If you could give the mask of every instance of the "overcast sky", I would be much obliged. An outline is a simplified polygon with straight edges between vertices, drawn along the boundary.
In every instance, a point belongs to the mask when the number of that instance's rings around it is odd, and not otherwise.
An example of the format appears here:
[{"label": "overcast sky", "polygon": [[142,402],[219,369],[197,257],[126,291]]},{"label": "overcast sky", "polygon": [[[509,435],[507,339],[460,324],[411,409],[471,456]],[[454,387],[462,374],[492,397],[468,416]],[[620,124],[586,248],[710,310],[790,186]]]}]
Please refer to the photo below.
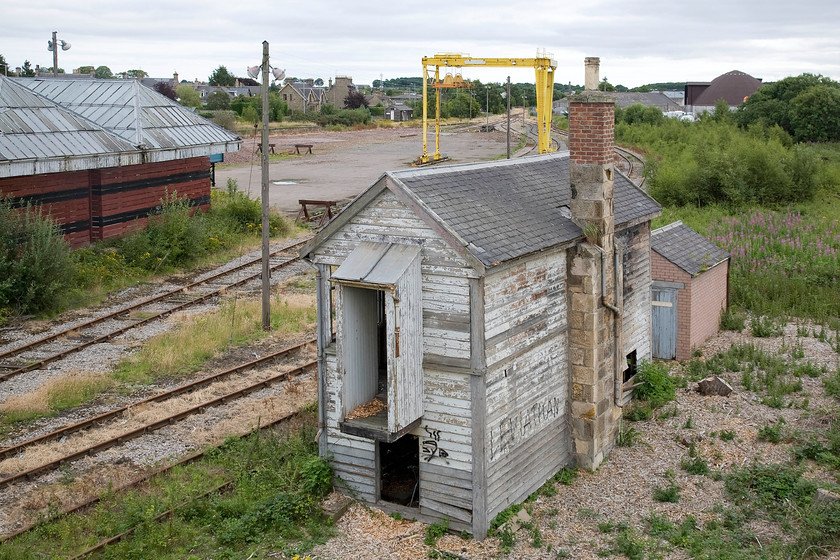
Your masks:
[{"label": "overcast sky", "polygon": [[[631,87],[653,82],[678,81],[709,81],[725,72],[737,69],[769,82],[808,71],[840,80],[840,3],[836,0],[802,0],[795,2],[772,0],[677,2],[655,0],[497,1],[360,2],[349,0],[149,0],[137,1],[103,0],[51,2],[0,0],[4,22],[0,34],[0,52],[13,69],[28,59],[33,65],[52,66],[52,55],[46,49],[53,30],[73,48],[59,52],[59,66],[69,71],[82,65],[109,66],[114,72],[140,68],[154,77],[169,77],[177,70],[181,79],[206,79],[215,68],[224,64],[232,74],[244,76],[246,66],[260,64],[262,40],[270,41],[271,65],[286,69],[288,76],[329,78],[336,75],[350,75],[357,84],[370,84],[374,79],[421,75],[421,57],[444,52],[457,52],[476,57],[533,57],[543,48],[557,60],[556,82],[583,83],[583,57],[600,56],[602,78]],[[463,70],[464,78],[500,82],[509,74],[514,82],[534,82],[533,72],[522,69],[470,69]]]}]

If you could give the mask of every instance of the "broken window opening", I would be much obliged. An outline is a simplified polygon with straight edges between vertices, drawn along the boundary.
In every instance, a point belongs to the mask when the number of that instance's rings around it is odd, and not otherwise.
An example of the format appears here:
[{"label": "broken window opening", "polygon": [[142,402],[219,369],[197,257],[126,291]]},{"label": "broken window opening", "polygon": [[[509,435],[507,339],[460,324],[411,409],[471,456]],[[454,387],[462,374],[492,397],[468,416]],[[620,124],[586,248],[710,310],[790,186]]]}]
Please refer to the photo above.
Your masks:
[{"label": "broken window opening", "polygon": [[627,366],[623,373],[623,382],[625,383],[629,381],[632,377],[636,375],[637,371],[637,354],[636,350],[634,350],[626,356],[626,362]]},{"label": "broken window opening", "polygon": [[410,507],[419,507],[419,442],[417,436],[410,434],[392,443],[379,442],[380,475],[380,500]]}]

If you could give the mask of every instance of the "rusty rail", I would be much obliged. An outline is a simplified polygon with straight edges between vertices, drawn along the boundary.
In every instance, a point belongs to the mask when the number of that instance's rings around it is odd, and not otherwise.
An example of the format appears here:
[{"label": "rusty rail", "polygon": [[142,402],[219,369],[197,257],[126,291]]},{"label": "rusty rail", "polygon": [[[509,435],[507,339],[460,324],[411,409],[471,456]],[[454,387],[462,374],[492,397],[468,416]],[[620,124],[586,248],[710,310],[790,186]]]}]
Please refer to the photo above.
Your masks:
[{"label": "rusty rail", "polygon": [[0,460],[4,459],[21,451],[25,448],[74,433],[116,417],[134,407],[144,404],[165,400],[203,387],[222,378],[292,354],[317,340],[313,338],[296,345],[275,352],[248,362],[179,386],[170,390],[157,394],[129,405],[118,408],[64,427],[49,433],[19,443],[0,450]]},{"label": "rusty rail", "polygon": [[300,374],[316,365],[318,362],[312,361],[291,370],[208,401],[196,406],[133,430],[116,437],[85,448],[45,464],[16,474],[0,480],[0,489],[14,482],[32,477],[58,468],[64,464],[115,446],[176,422],[188,416],[201,412],[206,408],[225,403],[230,400],[238,398],[256,390],[267,387],[275,383]]},{"label": "rusty rail", "polygon": [[[39,369],[48,364],[93,345],[107,341],[130,330],[167,316],[171,314],[197,304],[202,303],[219,295],[232,288],[238,287],[260,277],[259,272],[207,293],[163,311],[82,343],[72,348],[60,352],[0,375],[0,382],[7,380],[20,374]],[[161,300],[210,281],[217,278],[258,263],[261,259],[256,259],[238,267],[219,273],[201,281],[191,283],[180,288],[121,309],[112,313],[37,340],[0,354],[0,358],[6,357],[41,344],[54,340],[70,332],[79,330]],[[299,261],[299,257],[293,257],[269,268],[272,271],[276,271]],[[277,251],[273,255],[284,252],[290,249],[303,244],[303,241]]]},{"label": "rusty rail", "polygon": [[[223,446],[223,442],[183,457],[175,462],[154,470],[139,478],[112,490],[116,492],[122,492],[138,486],[143,483],[182,465],[188,464],[201,458],[209,452]],[[0,542],[9,541],[33,528],[40,523],[51,521],[62,515],[79,512],[101,501],[103,495],[98,495],[74,506],[64,509],[47,519],[39,520],[34,523],[19,529],[15,532],[5,536],[0,536]],[[300,414],[299,410],[286,414],[258,428],[239,435],[240,439],[262,430],[268,429],[293,418]]]}]

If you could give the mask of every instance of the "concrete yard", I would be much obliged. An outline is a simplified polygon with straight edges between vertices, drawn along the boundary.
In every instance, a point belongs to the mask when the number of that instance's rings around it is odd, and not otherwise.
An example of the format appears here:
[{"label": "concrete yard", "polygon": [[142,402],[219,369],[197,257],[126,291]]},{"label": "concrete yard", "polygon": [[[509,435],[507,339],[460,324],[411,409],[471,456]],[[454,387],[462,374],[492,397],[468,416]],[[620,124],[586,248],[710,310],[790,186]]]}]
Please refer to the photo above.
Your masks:
[{"label": "concrete yard", "polygon": [[[376,181],[385,171],[408,168],[422,152],[422,132],[420,128],[397,127],[343,132],[322,132],[272,136],[269,141],[278,153],[294,152],[294,144],[313,144],[313,154],[297,155],[269,164],[270,205],[291,217],[298,213],[300,199],[333,200],[341,202],[349,201]],[[463,132],[441,134],[441,153],[452,158],[449,163],[461,163],[490,160],[506,153],[506,134],[502,132]],[[228,178],[236,179],[241,190],[248,192],[255,198],[259,198],[261,179],[259,154],[252,157],[256,145],[253,138],[246,138],[241,151],[225,160],[242,161],[241,165],[221,165],[216,172],[216,186],[224,189]],[[429,135],[430,154],[434,152],[434,135],[431,129]],[[514,148],[518,143],[517,135],[510,140]]]}]

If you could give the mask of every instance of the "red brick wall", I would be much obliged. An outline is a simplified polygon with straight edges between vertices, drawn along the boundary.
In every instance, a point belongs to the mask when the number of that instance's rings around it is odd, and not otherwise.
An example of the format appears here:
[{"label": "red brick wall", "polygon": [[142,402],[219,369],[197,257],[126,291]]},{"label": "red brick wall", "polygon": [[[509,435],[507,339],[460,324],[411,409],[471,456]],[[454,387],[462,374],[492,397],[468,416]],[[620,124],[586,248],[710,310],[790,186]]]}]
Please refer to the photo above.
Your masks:
[{"label": "red brick wall", "polygon": [[598,102],[571,102],[569,108],[569,145],[571,162],[586,164],[606,164],[614,162],[614,104]]},{"label": "red brick wall", "polygon": [[727,260],[701,273],[692,279],[691,323],[690,327],[691,335],[690,344],[692,348],[701,346],[707,339],[719,331],[721,311],[726,308],[727,292],[727,274],[729,261]]},{"label": "red brick wall", "polygon": [[40,204],[44,210],[63,226],[78,225],[79,231],[69,232],[64,236],[74,248],[99,240],[116,237],[146,225],[148,212],[158,206],[167,193],[177,193],[178,197],[194,201],[201,200],[200,208],[208,210],[210,190],[209,157],[198,157],[188,159],[85,171],[48,174],[0,179],[0,194],[16,198],[20,202],[31,196],[38,200],[47,200],[64,195],[69,199]]},{"label": "red brick wall", "polygon": [[78,171],[76,172],[55,173],[32,176],[13,177],[0,179],[0,194],[5,197],[19,198],[19,203],[25,204],[24,200],[32,196],[36,200],[53,197],[60,197],[64,194],[69,196],[71,191],[87,190],[84,194],[76,192],[71,199],[44,203],[40,205],[44,214],[51,216],[59,224],[87,223],[81,230],[69,233],[65,237],[73,247],[87,245],[90,241],[89,221],[90,217],[89,182],[88,171]]},{"label": "red brick wall", "polygon": [[676,360],[682,360],[690,358],[692,345],[691,332],[692,292],[692,279],[690,275],[654,251],[651,251],[652,281],[676,282],[684,284],[684,288],[678,291],[677,309],[678,321],[676,355]]},{"label": "red brick wall", "polygon": [[[146,226],[148,210],[157,207],[166,196],[177,193],[178,198],[186,198],[190,200],[206,197],[208,202],[199,206],[205,210],[209,208],[210,182],[209,176],[181,181],[174,183],[154,180],[184,174],[206,172],[210,166],[208,157],[200,157],[183,160],[177,160],[106,169],[99,171],[98,183],[104,191],[99,196],[94,186],[92,201],[93,214],[102,218],[103,224],[92,226],[91,236],[92,240],[107,239],[120,236]],[[108,187],[136,182],[141,183],[147,181],[158,183],[141,188],[130,188],[117,192],[108,192]],[[132,212],[139,214],[135,218],[112,223],[107,223],[119,215]]]}]

